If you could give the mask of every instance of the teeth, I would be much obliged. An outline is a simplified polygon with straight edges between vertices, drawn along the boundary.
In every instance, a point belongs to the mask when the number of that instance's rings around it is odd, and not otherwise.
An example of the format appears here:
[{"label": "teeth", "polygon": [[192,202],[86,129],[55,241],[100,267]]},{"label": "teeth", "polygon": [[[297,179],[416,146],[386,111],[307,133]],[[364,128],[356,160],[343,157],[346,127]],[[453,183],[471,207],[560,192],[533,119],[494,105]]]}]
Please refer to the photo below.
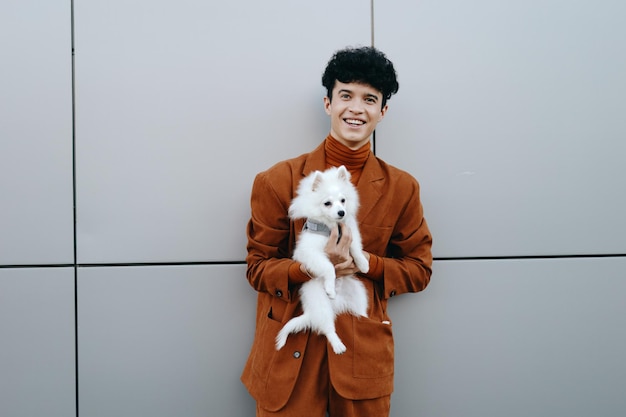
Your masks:
[{"label": "teeth", "polygon": [[364,124],[364,122],[360,120],[354,119],[346,119],[345,121],[350,124],[356,125],[360,125]]}]

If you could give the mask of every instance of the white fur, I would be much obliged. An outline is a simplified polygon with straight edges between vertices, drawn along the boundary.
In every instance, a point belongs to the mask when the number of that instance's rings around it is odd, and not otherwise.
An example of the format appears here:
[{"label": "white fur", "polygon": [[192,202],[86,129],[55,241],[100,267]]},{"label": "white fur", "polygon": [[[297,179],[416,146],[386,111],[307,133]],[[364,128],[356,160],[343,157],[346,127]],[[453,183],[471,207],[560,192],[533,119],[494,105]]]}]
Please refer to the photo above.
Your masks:
[{"label": "white fur", "polygon": [[[300,261],[314,277],[302,285],[300,291],[303,314],[288,321],[276,337],[276,348],[280,349],[285,345],[288,335],[309,329],[325,335],[329,341],[335,353],[340,354],[346,352],[346,347],[335,332],[335,319],[338,314],[349,313],[358,316],[367,316],[367,295],[363,283],[354,276],[336,277],[334,266],[324,251],[328,237],[319,233],[303,230],[299,237],[292,259]],[[323,172],[315,171],[303,179],[298,186],[297,194],[288,210],[291,219],[305,218],[323,223],[331,229],[338,224],[346,224],[353,234],[350,252],[358,269],[364,273],[368,272],[369,264],[362,251],[362,242],[356,219],[359,204],[357,191],[350,181],[350,174],[344,166],[330,168]]]}]

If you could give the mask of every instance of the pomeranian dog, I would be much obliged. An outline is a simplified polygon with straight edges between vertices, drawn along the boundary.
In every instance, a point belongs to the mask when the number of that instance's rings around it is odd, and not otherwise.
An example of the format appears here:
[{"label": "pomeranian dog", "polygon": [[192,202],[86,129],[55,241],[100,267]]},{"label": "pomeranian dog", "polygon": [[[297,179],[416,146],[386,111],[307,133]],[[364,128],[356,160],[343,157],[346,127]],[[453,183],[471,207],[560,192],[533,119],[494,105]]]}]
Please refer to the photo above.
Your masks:
[{"label": "pomeranian dog", "polygon": [[281,349],[285,345],[288,335],[309,329],[326,336],[336,354],[343,354],[347,349],[335,331],[335,319],[338,314],[346,313],[366,317],[368,304],[366,291],[362,282],[354,276],[336,277],[335,269],[324,250],[331,231],[336,226],[348,226],[352,233],[350,253],[359,271],[366,273],[369,269],[369,264],[362,251],[362,241],[356,219],[359,203],[357,191],[350,181],[350,172],[343,166],[331,168],[325,171],[316,171],[307,176],[299,183],[296,196],[289,207],[289,216],[292,220],[306,217],[305,225],[298,239],[292,259],[301,262],[313,277],[301,286],[300,292],[303,314],[288,321],[276,336],[276,350]]}]

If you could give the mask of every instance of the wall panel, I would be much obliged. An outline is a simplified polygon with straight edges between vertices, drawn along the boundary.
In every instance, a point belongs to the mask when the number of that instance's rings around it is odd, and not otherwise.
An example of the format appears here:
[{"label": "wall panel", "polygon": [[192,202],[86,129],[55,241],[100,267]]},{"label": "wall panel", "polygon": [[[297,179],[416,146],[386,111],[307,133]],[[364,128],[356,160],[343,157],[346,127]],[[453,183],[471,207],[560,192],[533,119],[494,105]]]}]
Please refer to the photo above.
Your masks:
[{"label": "wall panel", "polygon": [[[279,160],[306,152],[318,144],[328,132],[328,121],[323,109],[321,75],[327,59],[337,49],[352,43],[370,43],[369,3],[361,0],[294,3],[290,1],[237,3],[184,1],[178,1],[82,2],[76,3],[76,52],[78,220],[79,263],[177,261],[240,261],[245,255],[244,226],[249,214],[249,193],[254,175]],[[329,22],[329,13],[342,16],[340,23]]]},{"label": "wall panel", "polygon": [[241,265],[202,266],[84,268],[79,270],[79,323],[80,417],[115,416],[226,416],[253,415],[254,403],[239,380],[253,337],[257,297],[245,278],[245,266]]},{"label": "wall panel", "polygon": [[0,14],[0,49],[3,53],[0,68],[0,196],[2,200],[0,211],[0,265],[71,263],[73,259],[72,134],[71,45],[70,2],[57,0],[42,2],[31,0],[24,1],[11,0],[3,2]]},{"label": "wall panel", "polygon": [[409,171],[421,180],[428,218],[436,239],[435,256],[443,257],[626,253],[626,220],[626,194],[622,191],[626,170],[623,162],[626,155],[626,119],[622,116],[626,109],[626,60],[622,52],[626,31],[622,23],[626,5],[617,1],[520,1],[498,2],[487,0],[467,2],[453,0],[412,2],[393,0],[375,3],[376,45],[389,54],[399,70],[400,92],[390,101],[390,110],[377,131],[377,155]]},{"label": "wall panel", "polygon": [[622,358],[626,347],[625,319],[626,309],[622,295],[626,290],[626,259],[621,258],[503,261],[440,261],[435,263],[432,282],[425,292],[417,295],[403,295],[389,302],[396,343],[396,388],[392,403],[392,416],[499,417],[550,416],[554,417],[619,416],[626,410],[626,400],[623,395],[626,365]]},{"label": "wall panel", "polygon": [[4,417],[32,416],[67,417],[75,415],[76,394],[75,361],[74,280],[73,268],[26,268],[20,269],[2,268],[0,273],[0,414]]}]

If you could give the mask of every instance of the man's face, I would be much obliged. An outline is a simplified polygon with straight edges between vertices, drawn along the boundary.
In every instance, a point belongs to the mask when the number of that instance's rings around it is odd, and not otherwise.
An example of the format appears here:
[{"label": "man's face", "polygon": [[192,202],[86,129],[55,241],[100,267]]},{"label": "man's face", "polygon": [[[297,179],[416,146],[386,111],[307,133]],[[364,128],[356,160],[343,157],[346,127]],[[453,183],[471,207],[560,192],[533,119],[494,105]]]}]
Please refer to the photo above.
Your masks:
[{"label": "man's face", "polygon": [[344,83],[336,81],[332,94],[332,102],[328,97],[324,98],[325,111],[331,117],[331,135],[341,143],[352,149],[358,149],[369,141],[370,137],[376,126],[383,118],[387,110],[387,105],[381,108],[382,98],[382,93],[367,84],[353,83]]}]

